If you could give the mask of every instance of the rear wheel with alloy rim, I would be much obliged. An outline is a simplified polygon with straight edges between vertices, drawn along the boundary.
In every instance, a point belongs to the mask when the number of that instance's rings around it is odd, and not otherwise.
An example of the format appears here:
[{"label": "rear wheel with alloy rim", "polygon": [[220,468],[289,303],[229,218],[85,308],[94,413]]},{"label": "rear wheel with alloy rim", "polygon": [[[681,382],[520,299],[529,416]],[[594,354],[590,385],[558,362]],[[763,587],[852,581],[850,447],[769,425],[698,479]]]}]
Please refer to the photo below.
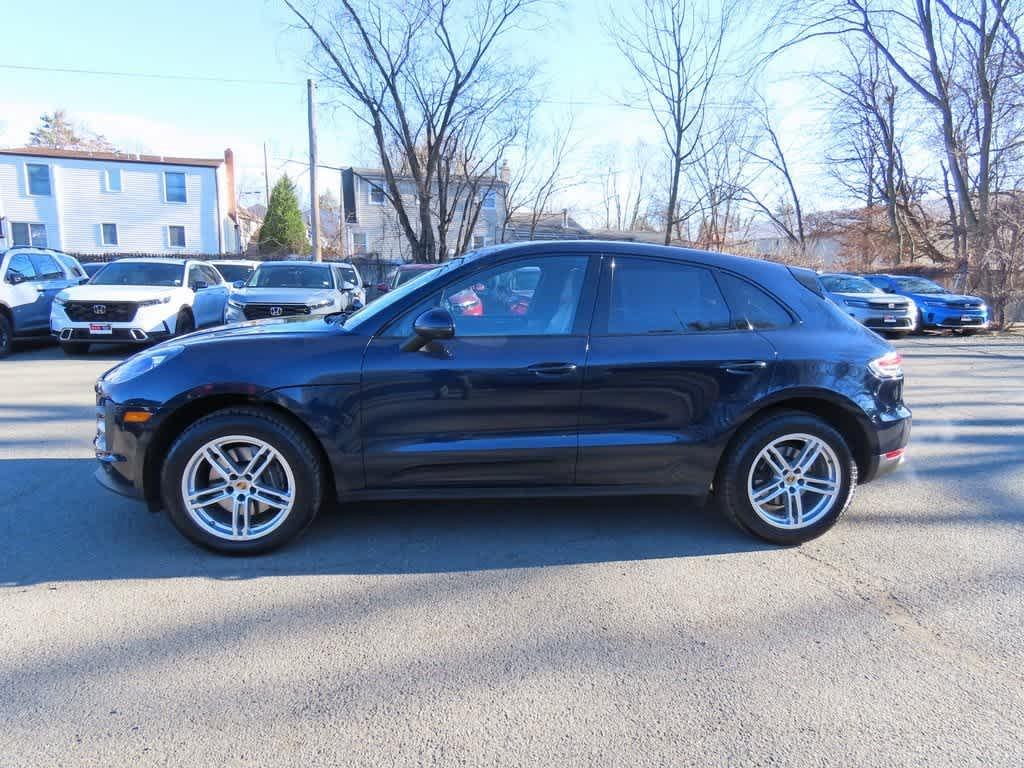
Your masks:
[{"label": "rear wheel with alloy rim", "polygon": [[780,544],[798,544],[822,534],[836,523],[851,501],[857,479],[857,468],[845,439],[830,425],[812,415],[799,412],[787,411],[777,413],[748,427],[735,442],[730,455],[724,458],[716,480],[716,495],[725,513],[742,528],[764,539]]},{"label": "rear wheel with alloy rim", "polygon": [[251,554],[271,550],[299,534],[314,518],[322,497],[322,469],[316,447],[300,427],[274,412],[256,408],[236,408],[218,412],[189,427],[172,446],[162,472],[162,497],[173,522],[188,538],[201,545],[224,553]]}]

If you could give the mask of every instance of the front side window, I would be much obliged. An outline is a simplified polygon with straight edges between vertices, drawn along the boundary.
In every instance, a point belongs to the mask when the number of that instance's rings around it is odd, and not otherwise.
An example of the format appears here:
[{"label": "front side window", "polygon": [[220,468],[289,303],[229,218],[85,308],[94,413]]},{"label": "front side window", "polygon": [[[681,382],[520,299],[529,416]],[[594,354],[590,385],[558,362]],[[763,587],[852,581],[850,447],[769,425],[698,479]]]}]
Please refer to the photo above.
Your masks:
[{"label": "front side window", "polygon": [[233,283],[235,282],[248,280],[254,271],[252,267],[247,265],[238,265],[219,263],[215,267],[226,281]]},{"label": "front side window", "polygon": [[168,233],[169,245],[172,247],[183,248],[186,246],[185,227],[178,225],[170,225],[168,228]]},{"label": "front side window", "polygon": [[117,225],[113,223],[102,223],[101,227],[102,245],[118,245],[118,236]]},{"label": "front side window", "polygon": [[165,198],[167,202],[183,203],[187,202],[186,182],[186,175],[181,172],[165,172]]},{"label": "front side window", "polygon": [[71,276],[78,278],[85,277],[85,273],[79,264],[74,258],[64,255],[58,254],[57,257],[60,262]]},{"label": "front side window", "polygon": [[222,279],[219,273],[211,266],[203,263],[199,268],[203,280],[210,286],[220,285],[222,283]]},{"label": "front side window", "polygon": [[789,313],[774,299],[758,287],[742,279],[729,274],[720,272],[718,278],[732,312],[734,327],[760,330],[784,327],[791,325],[793,320]]},{"label": "front side window", "polygon": [[386,201],[384,190],[378,186],[370,186],[369,198],[370,204],[379,205],[383,205]]},{"label": "front side window", "polygon": [[300,265],[283,263],[263,264],[254,272],[247,285],[256,288],[293,288],[316,289],[333,289],[334,285],[331,270],[327,265]]},{"label": "front side window", "polygon": [[62,269],[58,262],[49,254],[31,254],[30,258],[36,274],[38,278],[43,280],[59,278],[63,278],[64,274]]},{"label": "front side window", "polygon": [[93,276],[90,284],[101,285],[137,285],[171,287],[181,287],[184,270],[180,264],[120,260],[109,263]]},{"label": "front side window", "polygon": [[117,168],[111,168],[106,170],[106,188],[108,192],[122,192],[121,170]]},{"label": "front side window", "polygon": [[[451,313],[455,322],[456,336],[469,337],[530,335],[567,335],[572,333],[583,286],[588,260],[587,256],[560,256],[535,259],[523,259],[497,266],[450,284],[405,315],[386,332],[389,337],[411,335],[413,322],[418,315],[432,307],[442,307]],[[525,272],[537,277],[524,286],[519,276]]]},{"label": "front side window", "polygon": [[48,196],[52,195],[51,184],[50,169],[48,165],[38,164],[27,164],[26,167],[28,182],[29,195]]},{"label": "front side window", "polygon": [[337,267],[339,279],[339,283],[347,282],[358,287],[359,281],[356,271],[353,267],[345,265],[341,265]]},{"label": "front side window", "polygon": [[639,335],[687,333],[730,329],[730,312],[710,270],[700,267],[667,261],[634,257],[617,257],[607,275],[607,334],[612,335]]},{"label": "front side window", "polygon": [[12,257],[9,263],[7,271],[5,276],[8,282],[13,282],[12,277],[19,278],[28,281],[36,279],[37,274],[33,265],[28,255],[24,254],[17,254]]},{"label": "front side window", "polygon": [[18,246],[30,246],[43,248],[47,247],[47,238],[45,225],[33,223],[12,222],[11,229],[13,245]]}]

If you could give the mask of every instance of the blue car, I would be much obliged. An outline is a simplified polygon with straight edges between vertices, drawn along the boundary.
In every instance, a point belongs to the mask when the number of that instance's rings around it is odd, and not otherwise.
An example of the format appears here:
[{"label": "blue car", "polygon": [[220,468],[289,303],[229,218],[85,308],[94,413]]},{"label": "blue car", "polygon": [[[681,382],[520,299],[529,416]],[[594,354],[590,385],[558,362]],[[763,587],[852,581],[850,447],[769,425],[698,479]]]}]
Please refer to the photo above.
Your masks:
[{"label": "blue car", "polygon": [[867,280],[887,293],[910,297],[918,307],[918,329],[950,329],[970,336],[989,326],[988,308],[983,299],[971,296],[954,294],[935,282],[919,276],[879,274],[864,276]]}]

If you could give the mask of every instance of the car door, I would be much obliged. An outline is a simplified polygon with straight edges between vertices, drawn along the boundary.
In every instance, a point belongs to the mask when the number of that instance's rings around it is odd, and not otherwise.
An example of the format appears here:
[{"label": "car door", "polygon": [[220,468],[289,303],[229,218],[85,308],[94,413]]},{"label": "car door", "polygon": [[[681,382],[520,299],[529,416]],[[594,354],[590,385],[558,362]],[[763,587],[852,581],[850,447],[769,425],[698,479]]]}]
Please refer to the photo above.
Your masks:
[{"label": "car door", "polygon": [[211,324],[212,320],[213,295],[211,293],[208,275],[204,274],[199,264],[194,263],[189,266],[188,271],[187,285],[194,293],[192,308],[193,315],[197,328]]},{"label": "car door", "polygon": [[48,328],[51,307],[54,299],[60,291],[76,283],[69,280],[64,269],[52,254],[42,252],[28,254],[35,270],[34,286],[37,294],[33,314],[33,330],[40,330]]},{"label": "car door", "polygon": [[25,252],[18,252],[11,255],[4,271],[5,294],[13,316],[15,333],[20,334],[38,330],[49,323],[48,307],[38,289],[37,274],[29,254]]},{"label": "car door", "polygon": [[223,322],[227,299],[230,293],[229,285],[223,279],[219,272],[209,264],[203,264],[198,267],[209,287],[203,290],[209,300],[209,318],[206,324],[219,324]]},{"label": "car door", "polygon": [[626,255],[605,258],[592,331],[582,396],[577,484],[595,486],[660,486],[677,490],[705,490],[717,460],[723,435],[742,411],[768,387],[774,358],[774,348],[742,317],[731,312],[713,269],[679,261]]},{"label": "car door", "polygon": [[[586,255],[519,257],[453,280],[411,309],[372,339],[365,350],[362,380],[362,435],[366,484],[368,488],[475,487],[526,488],[572,484],[576,461],[579,402],[598,261]],[[441,306],[454,314],[455,337],[431,343],[417,352],[402,351],[402,342],[410,336],[414,319],[429,308]],[[508,286],[517,270],[534,267],[542,271],[527,310],[514,310]]]}]

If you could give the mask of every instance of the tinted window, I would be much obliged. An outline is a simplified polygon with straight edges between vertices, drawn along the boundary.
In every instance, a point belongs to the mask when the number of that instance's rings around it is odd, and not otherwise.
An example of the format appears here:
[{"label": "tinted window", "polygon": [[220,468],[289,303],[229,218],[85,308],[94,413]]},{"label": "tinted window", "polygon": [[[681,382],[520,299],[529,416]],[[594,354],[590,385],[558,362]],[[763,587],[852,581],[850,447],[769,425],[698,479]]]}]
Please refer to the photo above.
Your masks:
[{"label": "tinted window", "polygon": [[182,285],[183,267],[175,264],[120,261],[110,263],[92,278],[91,284],[102,285],[146,285],[172,287]]},{"label": "tinted window", "polygon": [[290,288],[329,289],[334,287],[330,268],[326,266],[312,265],[301,265],[282,263],[261,265],[252,276],[248,284],[252,287],[267,288]]},{"label": "tinted window", "polygon": [[221,275],[211,266],[205,264],[200,266],[200,271],[207,283],[212,286],[218,285],[222,283]]},{"label": "tinted window", "polygon": [[239,281],[244,281],[249,279],[253,272],[253,268],[249,266],[243,265],[217,264],[216,267],[225,280],[233,283]]},{"label": "tinted window", "polygon": [[62,269],[56,260],[50,254],[32,254],[30,258],[35,269],[36,274],[42,279],[63,278],[64,274]]},{"label": "tinted window", "polygon": [[57,258],[71,275],[75,277],[84,277],[85,273],[76,260],[67,256],[58,255]]},{"label": "tinted window", "polygon": [[441,276],[447,272],[460,266],[464,263],[464,258],[457,258],[435,268],[421,273],[410,279],[399,287],[385,294],[348,317],[344,324],[347,329],[356,328],[384,312],[396,303],[401,301],[412,292],[418,290],[421,285]]},{"label": "tinted window", "polygon": [[733,314],[735,327],[747,327],[757,329],[766,329],[784,327],[792,324],[792,317],[778,302],[761,289],[746,281],[726,273],[719,273],[718,278]]},{"label": "tinted window", "polygon": [[51,192],[50,170],[48,165],[34,164],[27,164],[27,170],[29,193],[32,195],[38,195],[49,196]]},{"label": "tinted window", "polygon": [[8,266],[7,276],[9,277],[13,272],[28,280],[35,279],[37,273],[28,256],[24,254],[17,254],[12,257]]},{"label": "tinted window", "polygon": [[695,332],[728,329],[730,325],[729,310],[710,271],[704,268],[658,260],[626,257],[616,257],[613,269],[609,270],[609,287],[607,333],[616,335]]},{"label": "tinted window", "polygon": [[[588,259],[583,255],[515,261],[477,273],[447,286],[406,314],[387,331],[388,336],[407,336],[411,334],[413,322],[418,315],[430,308],[440,306],[450,311],[454,318],[457,336],[566,335],[572,332],[583,284]],[[537,278],[531,289],[521,289],[516,286],[516,275],[525,268],[535,272]]]},{"label": "tinted window", "polygon": [[186,184],[186,177],[184,173],[176,172],[165,172],[165,184],[166,200],[169,202],[179,202],[183,203],[187,201]]}]

